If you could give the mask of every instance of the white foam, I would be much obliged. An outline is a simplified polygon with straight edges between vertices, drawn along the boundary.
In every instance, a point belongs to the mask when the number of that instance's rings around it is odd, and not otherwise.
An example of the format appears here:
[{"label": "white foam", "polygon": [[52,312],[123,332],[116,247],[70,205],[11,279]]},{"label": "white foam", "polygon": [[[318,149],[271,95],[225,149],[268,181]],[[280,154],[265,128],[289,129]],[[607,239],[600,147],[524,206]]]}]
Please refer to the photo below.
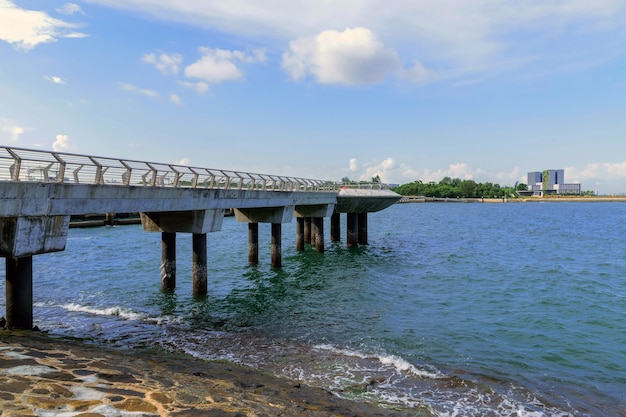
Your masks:
[{"label": "white foam", "polygon": [[363,359],[372,359],[376,360],[382,364],[391,367],[399,372],[406,372],[418,377],[434,379],[440,379],[446,377],[438,371],[433,372],[420,369],[415,366],[404,359],[393,355],[373,355],[353,350],[337,348],[331,345],[326,344],[314,345],[314,349],[325,350],[348,357],[355,357]]},{"label": "white foam", "polygon": [[105,308],[100,308],[87,306],[74,303],[70,303],[60,306],[61,307],[72,312],[81,312],[95,315],[114,316],[129,320],[141,320],[145,318],[145,314],[138,313],[124,307],[116,306]]}]

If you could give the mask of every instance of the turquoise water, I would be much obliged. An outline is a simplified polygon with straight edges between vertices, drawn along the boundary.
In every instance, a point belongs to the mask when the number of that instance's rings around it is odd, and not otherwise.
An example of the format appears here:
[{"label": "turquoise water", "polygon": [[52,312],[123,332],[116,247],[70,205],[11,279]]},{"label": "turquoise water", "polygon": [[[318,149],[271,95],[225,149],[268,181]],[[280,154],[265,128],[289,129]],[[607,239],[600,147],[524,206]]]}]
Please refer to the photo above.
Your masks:
[{"label": "turquoise water", "polygon": [[[431,203],[397,205],[369,216],[369,245],[349,249],[345,247],[345,216],[342,220],[342,243],[326,242],[326,253],[320,254],[310,247],[303,252],[295,252],[295,221],[283,226],[283,269],[270,268],[270,226],[259,225],[260,264],[256,267],[247,266],[247,226],[226,217],[222,231],[208,235],[209,295],[195,300],[191,294],[191,236],[179,234],[177,251],[178,285],[174,294],[160,292],[160,234],[143,232],[140,225],[70,230],[66,252],[34,256],[35,324],[55,334],[77,336],[95,343],[127,348],[155,345],[205,358],[230,360],[327,388],[342,396],[440,416],[626,416],[626,203],[520,203],[498,204]],[[4,308],[4,278],[0,284],[0,305]]]}]

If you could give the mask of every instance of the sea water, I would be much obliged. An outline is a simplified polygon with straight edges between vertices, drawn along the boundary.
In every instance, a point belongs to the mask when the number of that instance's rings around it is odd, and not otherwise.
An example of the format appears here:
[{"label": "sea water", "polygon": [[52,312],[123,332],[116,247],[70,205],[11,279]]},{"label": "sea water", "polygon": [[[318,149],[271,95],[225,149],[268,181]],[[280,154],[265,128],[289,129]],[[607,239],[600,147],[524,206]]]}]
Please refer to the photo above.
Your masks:
[{"label": "sea water", "polygon": [[[160,234],[145,232],[138,225],[69,230],[66,251],[33,257],[35,325],[53,334],[83,338],[88,342],[128,349],[156,346],[211,360],[228,360],[327,389],[343,397],[436,416],[626,416],[626,203],[539,203],[496,204],[443,203],[399,204],[369,216],[369,244],[353,248],[345,247],[345,217],[341,242],[327,242],[323,255],[308,245],[303,253],[295,250],[295,222],[283,225],[283,268],[270,267],[270,227],[259,225],[259,266],[247,266],[247,226],[228,216],[221,231],[208,234],[208,296],[195,299],[191,293],[191,235],[177,234],[177,289],[171,293],[160,291]],[[0,268],[0,308],[5,306],[4,267]]]}]

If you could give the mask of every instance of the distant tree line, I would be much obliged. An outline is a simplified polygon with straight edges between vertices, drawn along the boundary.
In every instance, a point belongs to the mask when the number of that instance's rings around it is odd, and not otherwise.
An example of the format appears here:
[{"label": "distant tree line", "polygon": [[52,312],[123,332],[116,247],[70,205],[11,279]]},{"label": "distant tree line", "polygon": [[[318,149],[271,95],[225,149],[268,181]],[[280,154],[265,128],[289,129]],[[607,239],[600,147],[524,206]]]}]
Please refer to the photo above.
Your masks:
[{"label": "distant tree line", "polygon": [[489,182],[482,183],[478,183],[472,180],[464,180],[457,178],[444,177],[440,182],[423,182],[419,180],[401,185],[392,189],[397,193],[403,195],[416,195],[428,197],[443,198],[499,198],[516,196],[516,190],[527,190],[526,184],[519,184],[515,187],[503,187],[498,184],[494,184]]}]

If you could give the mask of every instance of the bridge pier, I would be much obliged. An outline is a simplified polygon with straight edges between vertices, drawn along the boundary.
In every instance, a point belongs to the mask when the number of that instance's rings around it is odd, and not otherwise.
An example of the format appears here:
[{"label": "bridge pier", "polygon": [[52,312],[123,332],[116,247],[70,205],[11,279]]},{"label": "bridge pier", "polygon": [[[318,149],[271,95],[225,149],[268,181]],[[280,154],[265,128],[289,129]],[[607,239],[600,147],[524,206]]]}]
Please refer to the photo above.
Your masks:
[{"label": "bridge pier", "polygon": [[297,217],[296,220],[296,250],[299,251],[304,251],[305,248],[304,243],[304,229],[305,219],[302,217]]},{"label": "bridge pier", "polygon": [[271,266],[277,268],[282,267],[282,224],[290,222],[294,214],[294,206],[282,206],[278,207],[248,208],[239,208],[234,210],[237,221],[250,224],[257,223],[271,223]]},{"label": "bridge pier", "polygon": [[324,247],[324,230],[323,217],[314,217],[311,222],[312,230],[312,243],[315,247],[318,252],[323,253],[325,248]]},{"label": "bridge pier", "polygon": [[304,217],[304,242],[309,245],[312,241],[311,226],[312,228],[312,221],[311,217]]},{"label": "bridge pier", "polygon": [[176,286],[176,232],[162,232],[162,241],[161,250],[162,258],[160,270],[161,272],[161,289],[164,291],[173,291]]},{"label": "bridge pier", "polygon": [[192,280],[193,296],[205,296],[208,292],[208,283],[207,260],[207,254],[206,233],[193,233],[192,238]]},{"label": "bridge pier", "polygon": [[20,329],[29,330],[33,328],[33,290],[32,267],[32,255],[18,258],[6,257],[6,327],[10,329]]},{"label": "bridge pier", "polygon": [[368,215],[365,211],[365,213],[359,213],[357,223],[358,221],[358,245],[368,245]]},{"label": "bridge pier", "polygon": [[256,222],[248,223],[248,261],[249,265],[258,265],[259,261],[258,250],[258,232],[259,224]]},{"label": "bridge pier", "polygon": [[[0,217],[0,256],[6,257],[6,324],[8,328],[25,329],[33,329],[33,292],[32,259],[33,255],[61,251],[65,249],[70,219],[70,215],[40,216],[29,215],[14,217]],[[30,203],[31,199],[19,193],[20,203],[25,204]],[[43,187],[39,187],[37,191],[41,192]]]},{"label": "bridge pier", "polygon": [[161,278],[162,289],[172,291],[176,288],[176,232],[192,233],[192,293],[196,296],[201,296],[207,294],[208,282],[206,243],[206,233],[221,230],[225,210],[219,209],[204,210],[175,211],[163,212],[144,212],[140,213],[143,230],[151,232],[162,232],[162,247]]},{"label": "bridge pier", "polygon": [[282,223],[271,223],[271,266],[275,268],[282,268]]},{"label": "bridge pier", "polygon": [[332,242],[339,242],[340,240],[340,213],[336,212],[334,212],[331,217],[330,232],[331,236],[330,237]]},{"label": "bridge pier", "polygon": [[358,246],[358,217],[357,213],[347,213],[347,247],[354,247]]}]

